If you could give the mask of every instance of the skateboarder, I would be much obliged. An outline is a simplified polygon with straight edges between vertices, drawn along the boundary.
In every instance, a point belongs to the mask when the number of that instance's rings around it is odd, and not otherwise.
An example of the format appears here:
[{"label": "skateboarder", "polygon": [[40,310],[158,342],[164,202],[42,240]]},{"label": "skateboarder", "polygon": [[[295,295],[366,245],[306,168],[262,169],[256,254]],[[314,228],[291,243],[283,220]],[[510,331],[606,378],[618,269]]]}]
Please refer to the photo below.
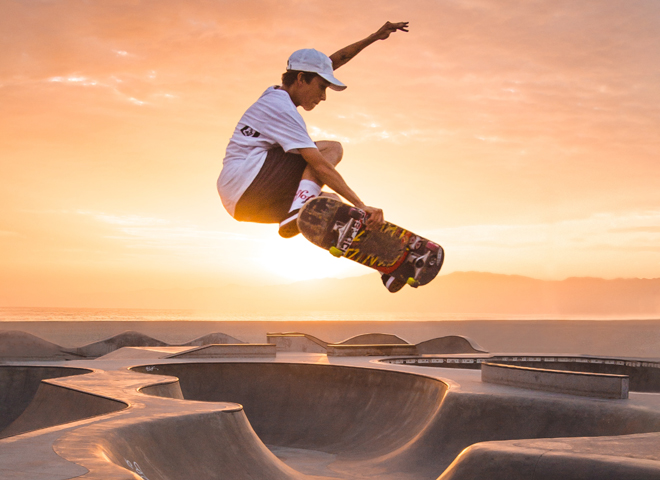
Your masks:
[{"label": "skateboarder", "polygon": [[279,223],[279,234],[286,239],[299,234],[296,221],[300,208],[309,199],[318,196],[325,185],[368,214],[367,225],[372,228],[384,222],[382,210],[366,205],[347,184],[335,168],[342,158],[343,152],[341,143],[333,141],[312,141],[297,107],[310,111],[326,98],[326,88],[338,91],[344,90],[347,86],[334,77],[333,71],[348,62],[366,47],[379,40],[384,40],[397,31],[408,31],[408,22],[391,23],[387,21],[377,32],[328,56],[314,49],[298,50],[291,55],[280,86],[269,87],[241,118],[229,142],[217,186],[224,207],[236,220],[261,223]]}]

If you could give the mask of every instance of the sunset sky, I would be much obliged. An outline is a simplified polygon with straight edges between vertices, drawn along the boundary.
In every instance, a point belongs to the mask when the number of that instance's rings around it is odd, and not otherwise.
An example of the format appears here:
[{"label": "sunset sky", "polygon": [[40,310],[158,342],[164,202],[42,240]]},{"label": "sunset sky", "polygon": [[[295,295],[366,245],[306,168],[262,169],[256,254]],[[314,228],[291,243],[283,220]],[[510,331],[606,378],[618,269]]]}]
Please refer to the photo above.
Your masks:
[{"label": "sunset sky", "polygon": [[372,45],[335,74],[349,89],[328,94],[328,100],[311,112],[302,112],[313,139],[341,140],[346,155],[338,170],[366,203],[383,208],[387,219],[440,242],[448,252],[443,272],[482,271],[560,280],[572,276],[660,278],[660,3],[656,0],[572,0],[318,1],[314,0],[170,1],[0,0],[0,305],[31,305],[62,297],[74,300],[92,292],[163,288],[198,288],[230,284],[274,284],[314,278],[364,275],[370,271],[345,259],[338,260],[302,239],[282,240],[275,226],[238,223],[224,211],[215,187],[227,142],[239,118],[269,85],[278,84],[289,54],[300,48],[315,48],[329,54],[376,31],[385,21],[410,21],[410,31]]}]

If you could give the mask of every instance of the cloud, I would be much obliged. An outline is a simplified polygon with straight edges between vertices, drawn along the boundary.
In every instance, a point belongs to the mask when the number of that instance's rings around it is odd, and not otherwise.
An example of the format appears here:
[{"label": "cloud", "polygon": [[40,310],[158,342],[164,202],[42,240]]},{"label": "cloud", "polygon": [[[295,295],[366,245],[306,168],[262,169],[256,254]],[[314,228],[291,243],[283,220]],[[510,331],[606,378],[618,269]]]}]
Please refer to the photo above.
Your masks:
[{"label": "cloud", "polygon": [[646,249],[649,243],[656,242],[660,246],[660,212],[630,212],[626,214],[596,214],[586,218],[545,223],[510,225],[472,225],[432,230],[427,233],[429,236],[448,239],[466,245],[494,246],[515,249],[531,246],[544,246],[577,249],[588,249],[595,245],[609,245],[632,250],[637,248]]},{"label": "cloud", "polygon": [[[657,217],[631,214],[658,209],[660,95],[660,3],[613,0],[556,1],[470,0],[379,2],[338,2],[287,0],[119,0],[111,2],[59,1],[4,2],[0,8],[0,128],[7,139],[0,148],[6,186],[2,199],[6,210],[58,208],[81,211],[89,229],[59,233],[74,245],[82,237],[97,245],[117,247],[106,260],[157,253],[164,262],[170,253],[199,266],[210,256],[219,272],[240,272],[244,267],[227,253],[256,232],[241,224],[214,229],[215,212],[222,210],[213,186],[229,136],[242,113],[266,87],[278,82],[288,55],[297,48],[313,47],[330,53],[371,33],[385,20],[410,20],[410,31],[372,45],[341,70],[339,77],[350,86],[345,92],[334,92],[314,112],[303,112],[313,137],[349,143],[346,156],[357,159],[339,167],[353,188],[366,199],[383,199],[400,212],[401,224],[418,224],[449,245],[448,268],[465,251],[456,267],[500,258],[499,271],[518,271],[533,261],[557,264],[574,274],[592,274],[613,261],[604,254],[614,252],[620,272],[660,272],[653,244],[659,244]],[[34,246],[34,251],[47,251],[46,236]],[[151,217],[138,215],[147,208],[161,209]],[[23,231],[6,222],[0,231]],[[432,230],[436,225],[472,225]],[[100,212],[133,212],[136,216]]]}]

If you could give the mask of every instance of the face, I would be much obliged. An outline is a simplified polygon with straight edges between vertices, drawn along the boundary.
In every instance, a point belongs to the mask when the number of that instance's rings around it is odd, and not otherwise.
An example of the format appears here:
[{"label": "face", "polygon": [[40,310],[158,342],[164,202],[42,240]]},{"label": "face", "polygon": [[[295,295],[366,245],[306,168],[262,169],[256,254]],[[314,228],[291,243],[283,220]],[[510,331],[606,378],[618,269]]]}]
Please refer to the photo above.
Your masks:
[{"label": "face", "polygon": [[300,78],[298,79],[297,84],[298,89],[297,89],[299,105],[303,107],[307,111],[309,111],[316,107],[320,102],[326,100],[326,91],[330,83],[319,76],[315,76],[309,84],[305,82]]}]

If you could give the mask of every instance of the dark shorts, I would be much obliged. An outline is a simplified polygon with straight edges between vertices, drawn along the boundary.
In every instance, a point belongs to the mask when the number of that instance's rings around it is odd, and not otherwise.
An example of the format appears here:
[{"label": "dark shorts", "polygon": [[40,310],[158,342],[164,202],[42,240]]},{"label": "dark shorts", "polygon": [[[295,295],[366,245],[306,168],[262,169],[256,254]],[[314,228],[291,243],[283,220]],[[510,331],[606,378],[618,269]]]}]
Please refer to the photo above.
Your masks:
[{"label": "dark shorts", "polygon": [[263,223],[278,223],[285,218],[291,206],[307,163],[300,154],[285,153],[280,146],[269,151],[263,166],[253,181],[240,198],[236,205],[234,219],[241,221]]}]

